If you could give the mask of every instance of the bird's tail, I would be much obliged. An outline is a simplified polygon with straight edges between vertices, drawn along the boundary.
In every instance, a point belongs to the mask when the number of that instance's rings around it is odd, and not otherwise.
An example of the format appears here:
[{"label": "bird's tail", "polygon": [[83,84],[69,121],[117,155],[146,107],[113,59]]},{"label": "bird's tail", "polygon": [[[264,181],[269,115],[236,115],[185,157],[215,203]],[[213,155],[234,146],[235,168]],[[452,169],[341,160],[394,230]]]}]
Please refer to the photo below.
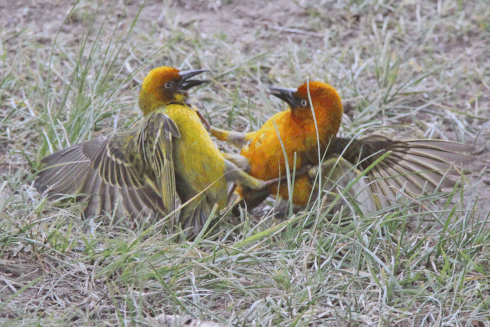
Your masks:
[{"label": "bird's tail", "polygon": [[197,235],[210,217],[209,217],[213,208],[213,202],[206,199],[206,195],[202,193],[197,196],[184,204],[181,210],[179,221],[182,227],[186,234],[186,236],[191,237]]}]

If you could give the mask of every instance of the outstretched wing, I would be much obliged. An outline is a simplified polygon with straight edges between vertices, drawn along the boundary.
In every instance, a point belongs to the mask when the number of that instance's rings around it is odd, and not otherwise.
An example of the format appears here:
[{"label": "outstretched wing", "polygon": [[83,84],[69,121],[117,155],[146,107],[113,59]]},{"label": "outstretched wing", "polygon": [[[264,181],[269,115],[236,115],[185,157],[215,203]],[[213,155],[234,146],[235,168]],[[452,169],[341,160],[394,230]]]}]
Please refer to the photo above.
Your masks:
[{"label": "outstretched wing", "polygon": [[136,220],[148,218],[152,220],[167,214],[175,209],[175,183],[172,153],[172,137],[180,137],[177,126],[169,117],[160,112],[156,112],[146,119],[137,130],[126,133],[119,133],[114,135],[85,142],[57,152],[44,158],[41,162],[45,166],[38,174],[35,186],[40,191],[47,191],[51,197],[58,197],[66,195],[74,195],[78,201],[86,199],[87,203],[84,213],[88,216],[100,215],[105,212],[110,213],[116,210],[116,217],[127,215]]},{"label": "outstretched wing", "polygon": [[381,156],[389,151],[390,153],[367,173],[373,181],[371,185],[372,191],[380,195],[381,202],[394,200],[400,191],[413,195],[419,195],[433,192],[437,189],[446,190],[455,187],[455,181],[449,177],[460,173],[456,168],[474,161],[475,157],[460,153],[464,151],[471,151],[472,147],[464,144],[437,140],[391,140],[383,136],[375,135],[354,141],[338,138],[335,143],[337,153],[343,153],[343,157],[352,163],[358,163],[362,169],[366,169]]}]

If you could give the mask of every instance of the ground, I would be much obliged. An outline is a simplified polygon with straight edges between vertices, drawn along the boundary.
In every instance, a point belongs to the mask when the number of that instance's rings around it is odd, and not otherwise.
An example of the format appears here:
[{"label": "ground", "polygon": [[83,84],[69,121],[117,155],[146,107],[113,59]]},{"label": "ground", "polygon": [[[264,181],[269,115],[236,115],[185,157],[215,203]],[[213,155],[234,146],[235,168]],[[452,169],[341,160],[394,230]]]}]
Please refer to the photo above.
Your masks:
[{"label": "ground", "polygon": [[[490,183],[486,166],[490,159],[490,8],[485,1],[251,1],[134,1],[0,1],[0,322],[4,325],[155,325],[151,318],[161,313],[185,315],[233,326],[490,326],[490,287],[488,278],[490,233],[487,227]],[[346,107],[341,134],[345,136],[375,132],[394,137],[439,138],[474,144],[479,162],[468,169],[466,190],[419,200],[362,218],[354,215],[345,223],[313,208],[283,220],[270,216],[270,201],[253,214],[234,219],[225,215],[217,228],[193,241],[179,242],[175,235],[153,230],[124,230],[100,224],[98,220],[81,220],[76,206],[49,202],[31,187],[40,159],[52,151],[101,135],[130,127],[140,118],[136,100],[140,82],[149,69],[165,64],[183,69],[207,68],[212,82],[192,93],[195,103],[215,126],[240,130],[254,130],[285,105],[267,93],[268,86],[297,87],[307,78],[327,81],[339,91]]]}]

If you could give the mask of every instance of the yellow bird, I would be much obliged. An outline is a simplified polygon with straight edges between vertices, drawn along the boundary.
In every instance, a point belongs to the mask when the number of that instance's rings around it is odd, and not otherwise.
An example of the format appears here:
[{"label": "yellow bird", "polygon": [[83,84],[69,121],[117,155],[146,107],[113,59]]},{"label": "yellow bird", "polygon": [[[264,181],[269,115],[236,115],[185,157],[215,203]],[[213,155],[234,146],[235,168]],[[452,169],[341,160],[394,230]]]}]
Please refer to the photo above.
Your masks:
[{"label": "yellow bird", "polygon": [[139,98],[139,105],[146,119],[135,129],[84,142],[56,152],[42,159],[43,168],[39,173],[34,185],[40,191],[47,191],[50,196],[55,198],[65,195],[75,195],[77,201],[87,200],[87,204],[84,210],[84,216],[96,216],[115,211],[116,219],[129,216],[136,224],[146,220],[152,222],[165,216],[175,210],[175,193],[177,192],[182,203],[190,202],[181,209],[180,220],[182,228],[197,234],[208,217],[215,203],[221,210],[227,205],[227,181],[234,182],[246,188],[258,190],[266,187],[267,183],[252,177],[245,173],[221,154],[203,125],[197,113],[186,104],[188,89],[208,81],[191,79],[206,70],[180,71],[171,67],[160,67],[152,70],[144,79]]}]

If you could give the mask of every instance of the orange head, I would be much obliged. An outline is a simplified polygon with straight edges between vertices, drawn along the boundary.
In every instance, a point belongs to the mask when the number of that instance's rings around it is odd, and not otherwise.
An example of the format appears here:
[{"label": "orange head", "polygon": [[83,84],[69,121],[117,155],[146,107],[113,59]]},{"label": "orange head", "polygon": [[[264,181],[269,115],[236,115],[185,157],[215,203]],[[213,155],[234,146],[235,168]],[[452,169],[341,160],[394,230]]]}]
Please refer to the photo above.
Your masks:
[{"label": "orange head", "polygon": [[301,125],[314,123],[313,116],[313,111],[317,121],[319,132],[327,132],[335,135],[340,127],[341,120],[343,113],[343,108],[340,96],[334,88],[328,84],[317,81],[311,81],[313,82],[305,83],[296,89],[289,89],[276,87],[271,89],[272,94],[288,103],[291,109],[291,117]]},{"label": "orange head", "polygon": [[142,85],[139,98],[139,106],[145,116],[160,106],[166,105],[172,102],[183,103],[188,95],[187,90],[194,86],[199,85],[209,81],[203,80],[193,80],[191,78],[206,71],[207,70],[200,70],[180,71],[176,68],[163,66],[151,70],[145,78]]}]

